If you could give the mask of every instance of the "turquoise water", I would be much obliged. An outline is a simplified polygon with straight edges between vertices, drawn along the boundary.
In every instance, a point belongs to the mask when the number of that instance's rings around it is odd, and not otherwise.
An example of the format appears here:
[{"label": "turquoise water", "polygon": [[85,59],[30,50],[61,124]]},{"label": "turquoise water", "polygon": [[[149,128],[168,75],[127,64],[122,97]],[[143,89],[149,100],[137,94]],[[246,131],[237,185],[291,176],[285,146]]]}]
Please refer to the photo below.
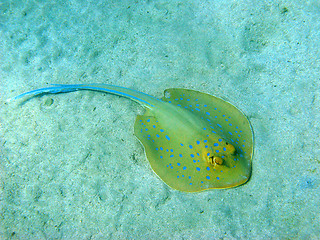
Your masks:
[{"label": "turquoise water", "polygon": [[[67,1],[5,1],[0,4],[0,103],[1,210],[0,219],[1,239],[285,239],[320,239],[319,121],[320,6],[317,1],[237,1],[225,3],[218,1]],[[56,83],[74,84],[91,82],[108,83],[135,89],[160,98],[166,88],[179,87],[202,91],[223,98],[240,108],[250,118],[255,134],[255,151],[252,177],[248,183],[237,188],[189,194],[173,190],[154,174],[144,154],[143,148],[133,134],[134,118],[144,110],[137,104],[126,99],[95,92],[80,92],[36,97],[25,102],[7,103],[7,99],[26,91]]]}]

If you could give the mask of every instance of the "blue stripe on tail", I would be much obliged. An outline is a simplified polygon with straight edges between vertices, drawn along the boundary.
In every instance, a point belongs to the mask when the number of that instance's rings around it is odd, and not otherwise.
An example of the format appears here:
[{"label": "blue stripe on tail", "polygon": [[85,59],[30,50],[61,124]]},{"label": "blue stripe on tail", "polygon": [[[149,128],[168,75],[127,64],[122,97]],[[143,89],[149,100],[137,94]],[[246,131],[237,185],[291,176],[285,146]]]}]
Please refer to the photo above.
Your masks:
[{"label": "blue stripe on tail", "polygon": [[104,85],[104,84],[75,84],[71,85],[65,84],[51,84],[52,85],[51,87],[43,88],[38,89],[23,93],[15,97],[8,99],[7,102],[11,102],[10,101],[19,99],[23,97],[40,95],[41,94],[49,94],[64,93],[76,91],[81,90],[88,90],[99,91],[117,95],[123,96],[144,104],[151,107],[154,107],[154,105],[147,101],[142,98],[132,95],[128,94],[124,92],[110,89],[108,89],[108,86],[126,90],[129,90],[134,93],[137,93],[137,95],[146,96],[150,97],[154,99],[160,100],[152,96],[127,88],[110,85],[105,84],[105,86],[106,87],[99,87]]}]

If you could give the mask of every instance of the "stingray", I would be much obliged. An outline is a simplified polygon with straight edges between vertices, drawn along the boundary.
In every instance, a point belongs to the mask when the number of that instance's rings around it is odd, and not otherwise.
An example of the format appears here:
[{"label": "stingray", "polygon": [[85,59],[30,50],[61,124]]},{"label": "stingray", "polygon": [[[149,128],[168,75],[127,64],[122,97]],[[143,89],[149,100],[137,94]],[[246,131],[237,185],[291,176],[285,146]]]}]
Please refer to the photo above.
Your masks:
[{"label": "stingray", "polygon": [[137,116],[134,126],[134,133],[144,147],[147,158],[153,170],[166,184],[174,189],[186,192],[196,192],[211,189],[236,187],[247,182],[251,176],[253,147],[253,133],[250,123],[246,117],[238,108],[223,100],[214,96],[194,90],[175,88],[165,90],[163,98],[159,99],[144,93],[118,86],[103,84],[86,84],[66,85],[54,84],[49,87],[43,88],[23,93],[8,100],[14,100],[24,97],[30,97],[38,95],[71,92],[81,90],[88,90],[104,92],[125,97],[137,102],[145,108],[144,114]]}]

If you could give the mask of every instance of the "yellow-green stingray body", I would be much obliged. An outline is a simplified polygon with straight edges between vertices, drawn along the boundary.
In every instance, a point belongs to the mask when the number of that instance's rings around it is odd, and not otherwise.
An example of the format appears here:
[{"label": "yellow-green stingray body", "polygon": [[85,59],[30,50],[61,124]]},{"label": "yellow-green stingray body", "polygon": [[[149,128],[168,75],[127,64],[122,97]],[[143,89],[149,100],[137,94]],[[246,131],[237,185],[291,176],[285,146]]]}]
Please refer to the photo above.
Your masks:
[{"label": "yellow-green stingray body", "polygon": [[89,90],[100,91],[127,97],[139,103],[146,108],[145,114],[137,116],[134,128],[135,134],[143,145],[148,159],[154,172],[168,185],[175,189],[186,192],[194,192],[216,188],[228,188],[237,186],[247,182],[251,174],[251,161],[253,153],[253,133],[249,122],[243,113],[231,104],[219,98],[193,90],[183,89],[166,89],[164,98],[158,99],[151,96],[134,90],[116,86],[103,84],[79,84],[77,85],[54,85],[50,87],[35,90],[19,95],[15,99],[25,96],[49,93],[57,93],[81,90]]}]

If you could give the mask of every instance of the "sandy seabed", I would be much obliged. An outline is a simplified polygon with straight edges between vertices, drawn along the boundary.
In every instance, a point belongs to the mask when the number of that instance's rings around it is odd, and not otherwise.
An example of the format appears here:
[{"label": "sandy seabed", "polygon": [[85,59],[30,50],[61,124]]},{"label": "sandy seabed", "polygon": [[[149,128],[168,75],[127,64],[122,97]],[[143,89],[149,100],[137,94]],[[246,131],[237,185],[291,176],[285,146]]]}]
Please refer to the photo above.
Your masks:
[{"label": "sandy seabed", "polygon": [[[9,239],[320,239],[319,146],[320,93],[320,1],[205,1],[39,1],[7,1],[0,4],[0,146],[1,186],[0,239]],[[143,148],[133,133],[134,119],[143,109],[132,101],[111,95],[93,92],[79,92],[35,97],[23,102],[6,102],[6,100],[23,92],[55,83],[75,84],[92,82],[119,85],[160,97],[166,88],[177,87],[193,89],[223,98],[241,109],[249,118],[255,134],[255,150],[252,176],[249,182],[237,188],[190,193],[179,192],[168,187],[152,170],[145,156]]]}]

